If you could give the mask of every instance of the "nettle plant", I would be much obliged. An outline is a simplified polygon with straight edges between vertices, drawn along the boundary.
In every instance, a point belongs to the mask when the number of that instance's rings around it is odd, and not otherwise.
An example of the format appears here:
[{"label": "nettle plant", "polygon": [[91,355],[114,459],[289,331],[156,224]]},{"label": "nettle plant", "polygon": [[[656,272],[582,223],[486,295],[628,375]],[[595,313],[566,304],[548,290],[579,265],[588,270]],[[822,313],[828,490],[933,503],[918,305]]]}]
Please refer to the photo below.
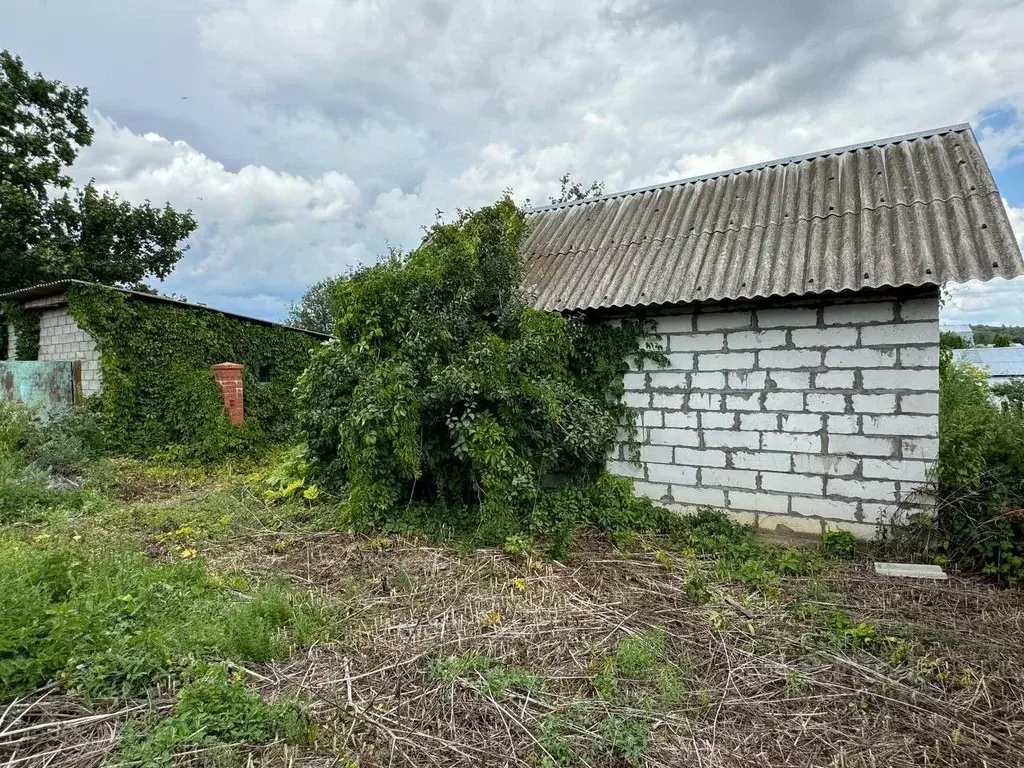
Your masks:
[{"label": "nettle plant", "polygon": [[318,351],[298,384],[300,418],[317,482],[348,493],[347,511],[354,525],[382,525],[414,517],[427,524],[491,526],[495,533],[526,529],[542,534],[594,519],[644,518],[651,509],[602,472],[607,451],[619,440],[634,441],[633,411],[620,402],[627,357],[663,360],[643,322],[614,324],[531,309],[521,288],[523,269],[519,248],[526,230],[524,215],[507,196],[491,206],[433,225],[418,250],[360,270],[337,284],[332,298],[336,338]]}]

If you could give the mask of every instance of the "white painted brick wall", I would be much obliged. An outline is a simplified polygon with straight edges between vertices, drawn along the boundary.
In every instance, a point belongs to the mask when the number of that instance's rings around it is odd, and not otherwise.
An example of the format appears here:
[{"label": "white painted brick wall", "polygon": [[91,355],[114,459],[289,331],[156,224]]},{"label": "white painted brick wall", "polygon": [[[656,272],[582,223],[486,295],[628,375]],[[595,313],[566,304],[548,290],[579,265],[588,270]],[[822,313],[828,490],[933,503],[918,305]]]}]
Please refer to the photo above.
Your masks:
[{"label": "white painted brick wall", "polygon": [[938,296],[876,298],[869,301],[820,299],[802,306],[769,306],[657,316],[655,320],[671,365],[663,370],[648,362],[641,371],[627,374],[625,402],[640,410],[641,465],[616,460],[609,464],[611,471],[636,479],[637,491],[665,505],[687,507],[706,505],[728,509],[741,519],[801,531],[820,531],[823,526],[844,527],[862,536],[885,511],[914,496],[927,477],[937,451]]}]

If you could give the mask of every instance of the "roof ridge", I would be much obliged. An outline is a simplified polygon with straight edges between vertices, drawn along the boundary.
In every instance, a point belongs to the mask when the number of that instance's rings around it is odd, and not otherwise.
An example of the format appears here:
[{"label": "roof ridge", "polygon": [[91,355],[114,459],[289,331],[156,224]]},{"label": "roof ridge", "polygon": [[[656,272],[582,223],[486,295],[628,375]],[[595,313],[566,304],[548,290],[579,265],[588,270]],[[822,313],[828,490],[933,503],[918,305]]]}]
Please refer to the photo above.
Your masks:
[{"label": "roof ridge", "polygon": [[810,160],[827,156],[919,139],[949,133],[968,131],[973,135],[973,130],[969,122],[951,125],[816,151],[804,154],[784,157],[744,166],[699,175],[582,199],[527,208],[526,215],[581,205],[689,184],[767,168]]}]

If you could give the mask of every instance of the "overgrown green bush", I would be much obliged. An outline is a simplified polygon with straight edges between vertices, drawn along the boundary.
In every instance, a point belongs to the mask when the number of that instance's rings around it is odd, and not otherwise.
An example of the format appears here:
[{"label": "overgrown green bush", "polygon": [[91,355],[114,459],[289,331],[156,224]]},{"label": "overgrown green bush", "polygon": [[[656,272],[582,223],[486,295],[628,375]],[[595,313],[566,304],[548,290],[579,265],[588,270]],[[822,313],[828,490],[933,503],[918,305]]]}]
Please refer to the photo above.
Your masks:
[{"label": "overgrown green bush", "polygon": [[225,579],[207,571],[200,562],[154,563],[137,551],[87,542],[70,542],[49,546],[46,541],[32,545],[9,537],[0,539],[0,697],[7,698],[32,690],[52,679],[60,680],[65,687],[88,698],[142,693],[158,680],[185,673],[198,660],[229,659],[263,661],[286,655],[292,644],[304,645],[315,638],[327,616],[308,599],[276,586],[250,591],[242,579]]},{"label": "overgrown green bush", "polygon": [[967,364],[957,364],[944,352],[940,364],[940,440],[937,476],[938,494],[938,524],[942,544],[951,560],[971,569],[979,570],[1009,584],[1024,584],[1024,418],[1019,407],[999,408],[993,403],[986,373]]},{"label": "overgrown green bush", "polygon": [[[648,330],[641,324],[627,322],[617,326],[530,309],[520,287],[523,269],[518,250],[526,228],[523,215],[507,197],[494,205],[434,226],[418,250],[359,271],[339,281],[333,296],[336,338],[317,352],[298,385],[301,419],[316,481],[328,489],[347,489],[349,521],[355,525],[383,525],[401,519],[418,503],[418,514],[439,525],[460,519],[469,525],[508,533],[526,528],[563,542],[580,522],[623,525],[620,515],[642,518],[651,512],[621,498],[612,505],[593,502],[607,452],[619,440],[634,436],[633,412],[620,402],[627,356],[661,358],[647,348]],[[614,492],[632,498],[627,489]]]}]

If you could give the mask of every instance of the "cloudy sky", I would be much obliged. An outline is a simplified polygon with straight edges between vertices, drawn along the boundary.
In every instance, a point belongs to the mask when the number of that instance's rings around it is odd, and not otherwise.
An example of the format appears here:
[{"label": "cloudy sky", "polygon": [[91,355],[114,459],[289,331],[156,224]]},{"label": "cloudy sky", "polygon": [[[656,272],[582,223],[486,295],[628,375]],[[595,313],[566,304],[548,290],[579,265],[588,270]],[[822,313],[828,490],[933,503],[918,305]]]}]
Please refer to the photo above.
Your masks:
[{"label": "cloudy sky", "polygon": [[[311,280],[374,260],[390,246],[412,247],[437,211],[485,204],[510,187],[518,199],[545,203],[566,171],[584,180],[600,179],[613,191],[825,148],[966,121],[974,124],[1020,239],[1024,234],[1024,3],[1004,0],[777,0],[592,0],[584,2],[457,0],[3,0],[1,45],[22,56],[29,68],[90,89],[96,138],[74,170],[133,200],[149,199],[193,210],[200,224],[188,254],[163,288],[217,306],[277,320]],[[998,282],[955,290],[944,311],[945,321],[1024,323],[1024,282]]]}]

